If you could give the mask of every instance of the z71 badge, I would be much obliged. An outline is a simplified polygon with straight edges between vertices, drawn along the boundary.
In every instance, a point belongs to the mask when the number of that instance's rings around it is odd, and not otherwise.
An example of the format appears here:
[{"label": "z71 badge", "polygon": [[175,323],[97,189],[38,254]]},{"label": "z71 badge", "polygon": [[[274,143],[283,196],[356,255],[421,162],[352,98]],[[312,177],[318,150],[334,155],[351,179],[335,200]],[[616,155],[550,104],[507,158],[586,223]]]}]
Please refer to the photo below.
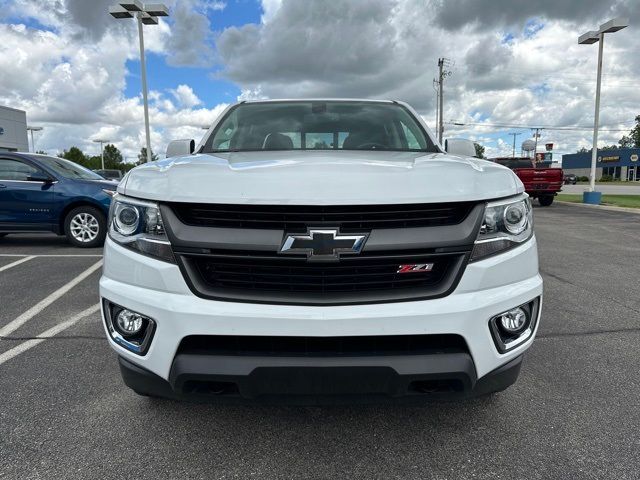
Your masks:
[{"label": "z71 badge", "polygon": [[430,272],[433,267],[433,263],[426,264],[415,264],[399,265],[398,268],[397,273],[411,273],[426,272]]}]

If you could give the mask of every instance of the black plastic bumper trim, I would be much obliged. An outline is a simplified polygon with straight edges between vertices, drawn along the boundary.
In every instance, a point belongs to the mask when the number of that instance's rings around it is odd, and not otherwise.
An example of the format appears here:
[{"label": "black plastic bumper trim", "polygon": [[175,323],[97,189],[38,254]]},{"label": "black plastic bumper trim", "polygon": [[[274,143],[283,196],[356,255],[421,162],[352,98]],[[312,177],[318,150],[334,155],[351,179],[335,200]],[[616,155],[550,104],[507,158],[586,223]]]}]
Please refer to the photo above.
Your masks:
[{"label": "black plastic bumper trim", "polygon": [[325,404],[334,403],[368,403],[463,399],[503,390],[515,382],[519,374],[523,357],[519,356],[477,380],[473,361],[467,353],[374,358],[302,358],[222,357],[178,355],[174,361],[168,381],[120,357],[119,362],[124,383],[139,394],[180,400],[225,403]]}]

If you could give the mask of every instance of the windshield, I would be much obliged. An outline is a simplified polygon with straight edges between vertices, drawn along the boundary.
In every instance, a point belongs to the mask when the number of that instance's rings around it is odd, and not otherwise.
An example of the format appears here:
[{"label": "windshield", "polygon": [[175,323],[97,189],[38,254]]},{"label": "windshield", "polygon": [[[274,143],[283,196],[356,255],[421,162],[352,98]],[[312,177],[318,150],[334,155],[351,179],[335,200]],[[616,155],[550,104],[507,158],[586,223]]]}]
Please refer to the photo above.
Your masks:
[{"label": "windshield", "polygon": [[438,151],[422,128],[405,107],[394,103],[330,101],[294,101],[290,102],[273,102],[240,104],[233,108],[217,126],[204,145],[203,152],[251,151],[264,150],[375,150],[398,151]]},{"label": "windshield", "polygon": [[63,177],[71,179],[98,180],[104,180],[104,178],[80,165],[65,159],[47,156],[37,156],[37,160],[41,162],[52,170],[57,174]]}]

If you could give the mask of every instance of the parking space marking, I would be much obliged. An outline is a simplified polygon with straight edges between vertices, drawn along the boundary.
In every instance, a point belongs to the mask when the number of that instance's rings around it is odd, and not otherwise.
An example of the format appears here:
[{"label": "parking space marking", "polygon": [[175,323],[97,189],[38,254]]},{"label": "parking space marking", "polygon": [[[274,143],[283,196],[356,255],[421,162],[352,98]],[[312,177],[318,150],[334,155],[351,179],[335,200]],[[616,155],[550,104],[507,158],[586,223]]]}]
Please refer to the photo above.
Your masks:
[{"label": "parking space marking", "polygon": [[[36,254],[32,255],[27,255],[35,258],[46,257],[89,257],[87,258],[96,257],[102,257],[102,254]],[[23,257],[28,256],[25,254],[0,254],[0,257]]]},{"label": "parking space marking", "polygon": [[72,326],[84,318],[97,312],[100,308],[100,304],[95,304],[67,320],[45,331],[38,336],[38,338],[28,340],[5,352],[0,355],[0,365],[22,353],[32,348],[42,342],[54,336]]},{"label": "parking space marking", "polygon": [[7,270],[13,267],[28,261],[36,257],[32,255],[23,258],[16,261],[0,267],[0,272]]},{"label": "parking space marking", "polygon": [[74,279],[61,287],[55,291],[9,323],[0,329],[0,337],[4,337],[8,336],[13,332],[43,310],[65,294],[74,287],[80,283],[97,270],[102,267],[103,260],[100,260],[80,274]]}]

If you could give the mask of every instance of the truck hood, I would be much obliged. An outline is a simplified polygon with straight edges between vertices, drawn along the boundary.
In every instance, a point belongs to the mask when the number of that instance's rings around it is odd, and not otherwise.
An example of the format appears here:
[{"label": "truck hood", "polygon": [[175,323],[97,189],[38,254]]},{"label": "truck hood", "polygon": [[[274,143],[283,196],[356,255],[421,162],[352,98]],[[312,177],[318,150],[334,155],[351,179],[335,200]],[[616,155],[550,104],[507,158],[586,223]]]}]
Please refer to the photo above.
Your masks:
[{"label": "truck hood", "polygon": [[130,171],[118,187],[118,192],[130,196],[152,200],[207,203],[284,204],[342,205],[393,203],[422,203],[481,200],[510,196],[524,191],[523,185],[511,170],[491,162],[439,153],[363,151],[260,151],[194,155],[170,158],[140,166]]}]

